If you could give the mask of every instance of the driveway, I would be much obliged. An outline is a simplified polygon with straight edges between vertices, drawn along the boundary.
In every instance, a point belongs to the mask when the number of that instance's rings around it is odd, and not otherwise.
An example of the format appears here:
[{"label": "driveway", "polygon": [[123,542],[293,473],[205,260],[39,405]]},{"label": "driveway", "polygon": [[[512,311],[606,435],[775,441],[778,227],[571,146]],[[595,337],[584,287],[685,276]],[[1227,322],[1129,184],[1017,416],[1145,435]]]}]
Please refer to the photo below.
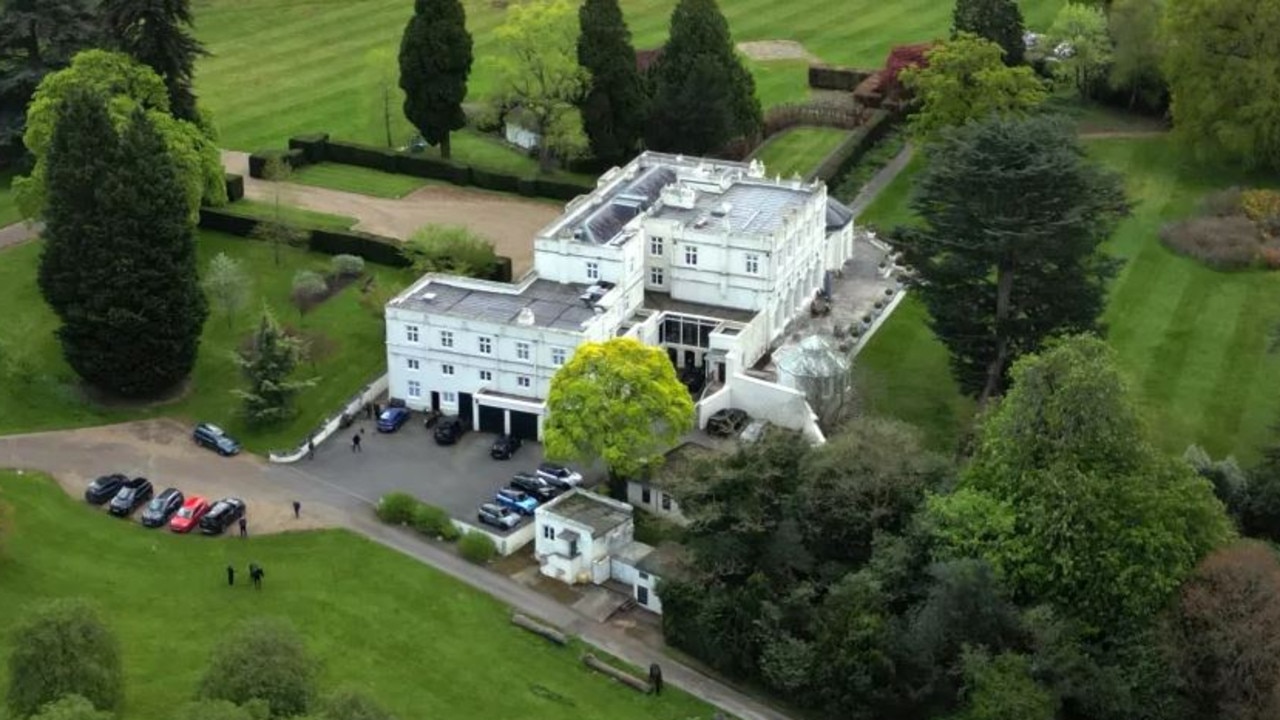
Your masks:
[{"label": "driveway", "polygon": [[501,193],[434,183],[399,199],[383,198],[293,183],[273,183],[249,177],[247,153],[222,151],[222,160],[227,171],[243,175],[245,185],[245,197],[256,200],[273,201],[278,189],[282,203],[309,209],[359,219],[355,229],[405,240],[426,224],[462,225],[493,242],[496,254],[512,258],[513,276],[517,278],[532,268],[534,235],[562,212],[561,205]]},{"label": "driveway", "polygon": [[[453,446],[440,446],[434,442],[431,432],[422,426],[423,415],[415,413],[398,432],[387,434],[377,433],[370,421],[360,420],[347,430],[341,431],[317,448],[314,459],[303,459],[294,465],[297,469],[371,503],[390,492],[407,492],[427,503],[441,507],[453,517],[473,524],[479,504],[492,501],[496,490],[507,486],[513,474],[521,470],[534,470],[542,459],[542,445],[527,441],[511,460],[499,461],[490,458],[489,453],[495,434],[469,431]],[[360,453],[351,452],[351,437],[364,428]]]}]

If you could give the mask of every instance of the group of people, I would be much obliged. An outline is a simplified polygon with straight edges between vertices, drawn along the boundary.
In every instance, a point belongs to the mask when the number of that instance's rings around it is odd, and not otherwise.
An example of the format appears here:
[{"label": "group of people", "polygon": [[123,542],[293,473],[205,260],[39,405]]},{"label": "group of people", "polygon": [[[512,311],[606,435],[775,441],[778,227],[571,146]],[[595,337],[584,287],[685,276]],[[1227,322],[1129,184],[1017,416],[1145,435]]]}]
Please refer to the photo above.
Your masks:
[{"label": "group of people", "polygon": [[[265,576],[265,572],[261,566],[256,563],[250,563],[248,571],[252,584],[254,588],[260,590]],[[234,586],[236,573],[234,566],[229,564],[226,569],[228,586]]]}]

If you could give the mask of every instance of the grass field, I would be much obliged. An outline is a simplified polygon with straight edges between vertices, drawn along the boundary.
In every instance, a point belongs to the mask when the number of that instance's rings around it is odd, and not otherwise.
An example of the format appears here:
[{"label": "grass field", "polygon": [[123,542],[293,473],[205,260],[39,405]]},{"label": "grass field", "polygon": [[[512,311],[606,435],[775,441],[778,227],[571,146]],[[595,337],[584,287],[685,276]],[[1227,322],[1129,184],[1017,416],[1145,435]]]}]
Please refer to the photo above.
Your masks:
[{"label": "grass field", "polygon": [[[131,720],[169,720],[176,708],[193,696],[215,641],[238,622],[257,615],[285,618],[299,630],[311,652],[322,661],[322,688],[353,687],[370,693],[401,718],[523,718],[529,720],[709,720],[711,709],[672,687],[660,696],[644,696],[583,668],[578,646],[559,648],[509,625],[509,610],[500,603],[427,566],[345,531],[299,532],[241,540],[177,535],[114,519],[69,498],[56,484],[38,475],[0,472],[0,503],[7,507],[5,545],[0,557],[0,608],[0,661],[8,657],[10,629],[29,610],[50,599],[71,596],[92,597],[121,641],[126,680],[124,718]],[[258,562],[267,572],[263,591],[225,585],[224,567],[231,563],[243,571],[249,562]]]},{"label": "grass field", "polygon": [[16,206],[16,199],[11,188],[11,182],[15,173],[11,171],[0,171],[0,228],[19,221],[21,217]]},{"label": "grass field", "polygon": [[[400,0],[195,0],[197,32],[212,53],[197,67],[197,92],[214,113],[226,147],[250,151],[283,145],[289,135],[325,131],[337,138],[385,144],[384,109],[390,104],[395,143],[403,143],[412,134],[399,109],[396,52],[413,4]],[[950,31],[952,3],[935,0],[902,0],[890,3],[877,0],[795,0],[724,0],[721,4],[736,40],[796,40],[825,62],[862,66],[880,66],[891,46],[940,37]],[[483,0],[464,0],[476,58],[470,84],[469,102],[492,97],[498,90],[494,58],[499,50],[491,32],[502,22],[504,4]],[[762,101],[767,105],[806,97],[804,63],[796,61],[752,62]],[[624,0],[622,5],[638,49],[658,47],[663,44],[675,0]],[[1022,5],[1029,29],[1044,29],[1062,4],[1062,0],[1025,0]],[[460,147],[457,157],[468,160]]]},{"label": "grass field", "polygon": [[[0,324],[0,345],[9,360],[0,371],[0,434],[99,424],[160,415],[218,422],[240,436],[253,451],[293,447],[324,417],[385,367],[383,324],[358,305],[358,289],[350,286],[311,311],[302,322],[288,299],[292,277],[298,269],[327,270],[329,256],[282,247],[282,266],[275,267],[271,245],[204,231],[199,242],[200,268],[221,251],[239,260],[253,280],[253,296],[246,309],[229,324],[225,315],[214,312],[205,325],[201,348],[188,393],[170,404],[148,407],[103,407],[85,400],[73,374],[63,360],[55,335],[56,318],[40,297],[35,278],[41,243],[35,242],[0,251],[0,306],[6,307],[6,321]],[[278,319],[312,339],[314,360],[299,372],[324,379],[298,399],[298,418],[286,425],[269,431],[249,432],[237,418],[238,400],[229,392],[241,384],[239,372],[230,357],[257,322],[257,310],[264,303],[272,307]],[[397,287],[411,279],[403,272],[368,264],[380,283]]]},{"label": "grass field", "polygon": [[282,204],[278,208],[273,202],[242,199],[223,208],[227,212],[255,218],[274,220],[301,227],[340,230],[350,229],[359,221],[355,218],[335,215]]},{"label": "grass field", "polygon": [[[1263,446],[1276,441],[1274,426],[1280,418],[1280,395],[1275,378],[1280,377],[1280,353],[1267,352],[1270,334],[1280,321],[1280,273],[1258,271],[1219,273],[1165,250],[1156,236],[1162,224],[1193,211],[1197,200],[1212,189],[1251,182],[1237,172],[1191,163],[1167,138],[1092,140],[1087,146],[1097,159],[1125,174],[1135,209],[1108,244],[1108,249],[1127,263],[1113,284],[1105,320],[1110,341],[1162,448],[1178,454],[1190,443],[1200,443],[1216,456],[1231,454],[1251,462]],[[892,318],[881,335],[874,338],[860,359],[867,372],[883,381],[884,410],[937,432],[954,423],[936,418],[936,407],[962,407],[946,369],[945,352],[923,325],[924,313],[918,309]],[[867,212],[884,222],[906,217],[906,174]],[[914,356],[914,368],[904,360]]]},{"label": "grass field", "polygon": [[357,166],[334,163],[322,163],[315,165],[306,165],[294,171],[289,178],[290,182],[387,198],[400,198],[428,184],[427,180],[406,175],[395,174]]},{"label": "grass field", "polygon": [[771,176],[778,175],[788,178],[796,174],[803,176],[816,168],[848,135],[848,131],[831,128],[817,127],[796,127],[774,136],[758,150],[755,158],[764,162],[767,174]]}]

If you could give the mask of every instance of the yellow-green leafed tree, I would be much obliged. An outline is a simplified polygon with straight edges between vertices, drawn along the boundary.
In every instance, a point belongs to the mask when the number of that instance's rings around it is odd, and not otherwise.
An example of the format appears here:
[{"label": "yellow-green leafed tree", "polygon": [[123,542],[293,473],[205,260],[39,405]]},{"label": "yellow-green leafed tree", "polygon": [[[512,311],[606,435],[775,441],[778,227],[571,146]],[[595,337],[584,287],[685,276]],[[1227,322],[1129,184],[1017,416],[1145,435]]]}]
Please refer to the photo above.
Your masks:
[{"label": "yellow-green leafed tree", "polygon": [[544,428],[545,451],[549,458],[590,462],[602,459],[612,476],[632,477],[660,460],[664,452],[677,443],[680,436],[692,429],[694,422],[694,404],[688,391],[678,379],[673,366],[661,348],[646,345],[630,338],[616,338],[604,342],[583,344],[552,379],[547,402],[549,415]]}]

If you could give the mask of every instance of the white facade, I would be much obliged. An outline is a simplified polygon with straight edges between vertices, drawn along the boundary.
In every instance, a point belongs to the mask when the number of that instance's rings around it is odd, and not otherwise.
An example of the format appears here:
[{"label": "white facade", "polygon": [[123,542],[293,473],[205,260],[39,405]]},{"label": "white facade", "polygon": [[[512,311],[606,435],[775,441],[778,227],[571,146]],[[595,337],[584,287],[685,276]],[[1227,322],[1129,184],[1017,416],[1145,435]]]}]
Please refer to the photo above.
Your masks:
[{"label": "white facade", "polygon": [[[595,191],[568,204],[565,212],[534,239],[534,271],[514,285],[429,274],[388,304],[386,322],[390,394],[415,409],[436,409],[468,419],[476,429],[539,437],[550,379],[580,344],[624,335],[665,348],[678,368],[699,368],[713,384],[732,385],[780,338],[788,325],[826,285],[827,273],[839,269],[853,253],[852,217],[844,207],[828,199],[824,185],[764,178],[763,166],[648,153],[601,176]],[[803,431],[808,417],[784,425]]]}]

